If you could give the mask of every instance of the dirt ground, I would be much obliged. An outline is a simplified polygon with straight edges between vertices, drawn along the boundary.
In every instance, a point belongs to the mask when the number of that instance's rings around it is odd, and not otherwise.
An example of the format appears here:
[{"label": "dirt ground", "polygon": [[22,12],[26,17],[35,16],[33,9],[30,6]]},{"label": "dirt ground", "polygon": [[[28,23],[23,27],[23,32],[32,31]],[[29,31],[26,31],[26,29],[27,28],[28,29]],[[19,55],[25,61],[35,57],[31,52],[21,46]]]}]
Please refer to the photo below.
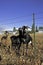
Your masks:
[{"label": "dirt ground", "polygon": [[[33,49],[29,44],[28,46],[27,55],[26,52],[26,45],[24,45],[24,50],[23,47],[23,43],[21,46],[20,51],[20,55],[16,55],[15,50],[11,48],[11,52],[8,48],[1,46],[0,47],[0,57],[1,55],[0,60],[0,65],[43,65],[43,33],[36,33],[35,36],[35,47],[34,44],[34,34],[29,34],[32,36],[33,40]],[[9,40],[10,34],[7,41],[10,43],[10,38]],[[0,35],[0,40],[1,42],[1,37],[4,35]],[[24,56],[23,53],[23,49],[24,51]]]}]

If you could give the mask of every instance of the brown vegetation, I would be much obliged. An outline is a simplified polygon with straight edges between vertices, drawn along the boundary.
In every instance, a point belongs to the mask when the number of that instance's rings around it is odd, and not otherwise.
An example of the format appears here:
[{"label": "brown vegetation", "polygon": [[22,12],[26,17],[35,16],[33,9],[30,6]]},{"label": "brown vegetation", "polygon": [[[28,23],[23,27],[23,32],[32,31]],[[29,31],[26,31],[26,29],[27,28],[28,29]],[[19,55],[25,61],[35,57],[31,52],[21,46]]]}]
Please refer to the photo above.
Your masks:
[{"label": "brown vegetation", "polygon": [[[15,50],[11,49],[11,53],[8,52],[8,48],[5,48],[1,46],[0,49],[0,53],[2,60],[0,61],[0,65],[2,64],[3,65],[9,65],[7,64],[12,65],[10,64],[15,65],[43,65],[43,34],[37,33],[36,32],[35,39],[35,47],[34,44],[34,37],[33,36],[35,35],[31,34],[31,35],[33,39],[33,48],[31,48],[30,44],[28,47],[28,53],[27,51],[28,54],[26,56],[26,47],[24,45],[24,53],[25,53],[23,57],[23,44],[21,47],[20,52],[21,56],[17,56],[15,52]],[[10,45],[8,44],[12,42],[11,41],[9,37],[11,36],[10,34],[7,40],[6,39],[6,44]],[[0,40],[1,42],[1,37],[4,35],[1,36],[0,34]]]}]

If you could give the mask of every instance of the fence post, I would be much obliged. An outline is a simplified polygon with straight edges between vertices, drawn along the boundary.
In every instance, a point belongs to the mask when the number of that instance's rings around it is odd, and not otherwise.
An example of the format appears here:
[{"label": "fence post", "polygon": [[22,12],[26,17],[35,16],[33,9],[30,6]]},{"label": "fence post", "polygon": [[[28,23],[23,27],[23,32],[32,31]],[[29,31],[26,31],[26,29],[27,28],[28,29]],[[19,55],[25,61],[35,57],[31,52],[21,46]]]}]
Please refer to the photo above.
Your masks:
[{"label": "fence post", "polygon": [[35,14],[33,12],[33,26],[34,30],[33,28],[34,38],[34,58],[36,54],[36,47],[35,36]]},{"label": "fence post", "polygon": [[34,31],[33,29],[34,35],[34,46],[35,44],[35,14],[33,12],[33,23]]}]

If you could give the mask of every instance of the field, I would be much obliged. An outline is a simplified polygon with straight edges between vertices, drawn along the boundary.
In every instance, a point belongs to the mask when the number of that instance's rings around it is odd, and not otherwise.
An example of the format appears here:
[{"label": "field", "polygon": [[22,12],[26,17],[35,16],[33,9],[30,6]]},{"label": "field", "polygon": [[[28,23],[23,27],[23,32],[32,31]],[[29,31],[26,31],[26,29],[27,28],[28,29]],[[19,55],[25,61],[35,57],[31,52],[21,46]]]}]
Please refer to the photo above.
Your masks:
[{"label": "field", "polygon": [[[27,56],[26,53],[26,45],[24,45],[24,56],[23,53],[23,43],[20,50],[20,54],[22,54],[18,56],[17,54],[16,56],[15,50],[11,49],[11,50],[10,54],[8,51],[7,53],[7,48],[5,48],[1,46],[0,47],[0,54],[2,58],[2,60],[0,60],[0,65],[43,65],[43,33],[36,33],[35,36],[35,44],[34,41],[34,34],[29,34],[32,36],[33,40],[33,49],[29,44],[28,47]],[[10,43],[10,40],[9,37],[7,41]],[[1,40],[2,34],[1,36],[0,34],[0,42]],[[9,36],[10,38],[10,35]]]}]

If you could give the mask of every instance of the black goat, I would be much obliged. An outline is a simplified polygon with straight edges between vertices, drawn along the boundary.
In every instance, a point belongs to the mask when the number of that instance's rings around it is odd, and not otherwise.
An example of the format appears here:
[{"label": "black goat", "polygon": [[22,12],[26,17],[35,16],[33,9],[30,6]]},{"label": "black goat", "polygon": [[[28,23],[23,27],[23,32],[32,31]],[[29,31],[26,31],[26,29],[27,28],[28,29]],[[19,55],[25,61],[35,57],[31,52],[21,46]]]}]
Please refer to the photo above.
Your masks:
[{"label": "black goat", "polygon": [[14,36],[14,35],[9,38],[11,38],[12,46],[16,51],[17,54],[19,54],[20,46],[21,48],[21,43],[19,38],[19,34],[18,36]]},{"label": "black goat", "polygon": [[[32,39],[32,37],[28,34],[26,33],[25,28],[27,27],[23,26],[22,28],[19,28],[19,35],[21,43],[23,43],[23,45],[26,44],[26,52],[27,52],[28,46],[29,43],[33,48]],[[24,54],[24,53],[23,52],[23,54]],[[27,53],[26,53],[26,54],[27,54]]]},{"label": "black goat", "polygon": [[[23,27],[18,29],[19,33],[19,35],[17,36],[11,36],[12,47],[13,46],[16,48],[17,47],[19,51],[22,43],[24,44],[22,45],[26,44],[26,52],[27,52],[28,44],[28,43],[32,45],[30,46],[34,46],[32,44],[32,37],[28,34],[27,34],[25,30],[25,26]],[[24,53],[23,52],[23,54],[24,54]],[[26,54],[27,54],[27,53],[26,53]]]}]

